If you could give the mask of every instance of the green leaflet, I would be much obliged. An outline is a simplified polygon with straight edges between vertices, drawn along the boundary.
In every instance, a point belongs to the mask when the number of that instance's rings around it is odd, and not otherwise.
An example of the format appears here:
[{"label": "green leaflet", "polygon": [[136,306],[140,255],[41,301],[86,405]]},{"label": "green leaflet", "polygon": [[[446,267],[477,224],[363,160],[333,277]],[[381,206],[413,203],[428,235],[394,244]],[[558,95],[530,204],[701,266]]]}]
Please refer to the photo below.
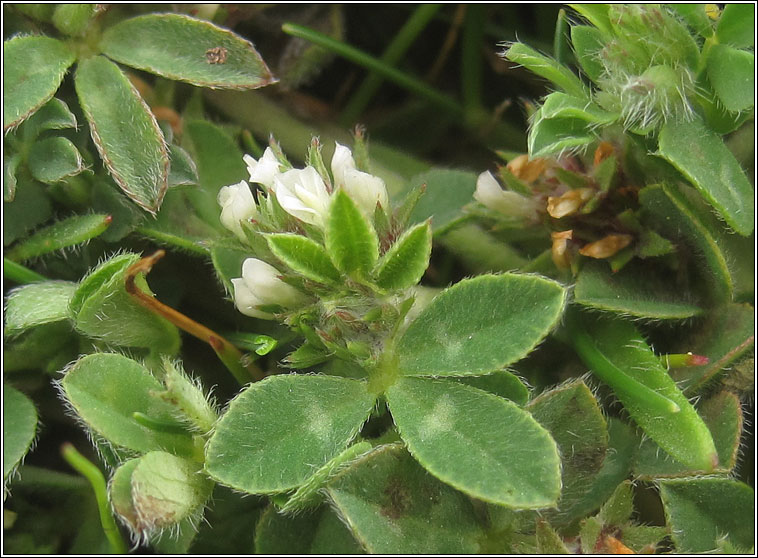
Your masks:
[{"label": "green leaflet", "polygon": [[267,378],[246,388],[232,402],[218,423],[206,449],[206,471],[218,482],[249,493],[271,493],[287,491],[302,484],[323,465],[341,452],[354,437],[374,406],[374,397],[367,392],[364,384],[359,381],[329,376],[301,375],[279,375]]},{"label": "green leaflet", "polygon": [[[712,472],[725,474],[729,474],[736,465],[738,448],[742,431],[743,419],[741,407],[738,397],[733,393],[722,391],[699,405],[698,410],[712,435],[719,458],[719,466]],[[687,466],[665,454],[651,439],[647,438],[641,443],[634,467],[634,476],[646,480],[658,478],[695,476],[703,473]]]},{"label": "green leaflet", "polygon": [[689,299],[688,293],[670,283],[670,274],[665,276],[657,273],[649,268],[631,263],[613,274],[605,262],[586,262],[579,273],[574,290],[575,302],[584,306],[639,317],[654,319],[683,319],[701,314],[703,310]]},{"label": "green leaflet", "polygon": [[665,159],[680,171],[700,192],[726,222],[741,235],[746,236],[753,232],[754,220],[754,195],[753,190],[742,168],[719,136],[706,127],[702,121],[696,120],[689,122],[678,122],[670,121],[664,124],[659,135],[659,150],[657,154]]},{"label": "green leaflet", "polygon": [[508,399],[521,406],[525,405],[529,399],[529,389],[517,376],[510,372],[503,370],[499,370],[490,374],[479,376],[472,376],[454,377],[454,379],[460,383],[471,386],[504,398]]},{"label": "green leaflet", "polygon": [[430,475],[399,445],[385,445],[359,459],[334,479],[327,487],[327,494],[336,509],[353,531],[355,537],[369,553],[384,554],[472,554],[479,551],[479,540],[483,534],[470,499]]},{"label": "green leaflet", "polygon": [[66,138],[60,137],[49,137],[34,143],[29,153],[27,162],[31,173],[35,179],[45,183],[54,183],[82,172],[85,168],[83,160],[79,152],[72,142]]},{"label": "green leaflet", "polygon": [[660,490],[668,527],[677,550],[682,553],[701,553],[713,551],[718,547],[717,541],[726,536],[732,544],[745,549],[751,548],[754,544],[754,527],[751,519],[754,515],[754,490],[747,485],[736,480],[721,478],[700,478],[702,479],[668,480],[660,482]]},{"label": "green leaflet", "polygon": [[299,555],[318,554],[323,555],[346,554],[364,554],[364,551],[355,539],[349,528],[340,519],[333,509],[327,506],[323,506],[316,510],[295,516],[287,516],[279,513],[272,504],[261,516],[255,528],[255,550],[257,554],[270,555],[284,554],[291,555]]},{"label": "green leaflet", "polygon": [[114,445],[140,452],[163,450],[179,455],[190,457],[196,453],[191,435],[167,433],[147,428],[136,421],[133,416],[135,412],[140,412],[158,421],[175,422],[173,406],[164,402],[155,394],[164,388],[144,366],[122,355],[111,353],[95,353],[81,358],[69,368],[60,383],[60,387],[68,402],[88,427]]},{"label": "green leaflet", "polygon": [[250,42],[235,34],[212,23],[184,15],[167,13],[143,15],[125,20],[111,27],[104,33],[101,44],[104,53],[118,62],[172,79],[185,81],[200,87],[243,89],[259,88],[276,82],[263,60]]},{"label": "green leaflet", "polygon": [[561,474],[562,488],[557,512],[547,512],[552,525],[564,525],[581,516],[584,498],[591,488],[606,458],[609,438],[606,423],[597,401],[588,387],[580,380],[575,380],[543,393],[532,401],[526,408],[538,423],[548,430],[558,446],[561,457]]},{"label": "green leaflet", "polygon": [[68,247],[83,243],[102,234],[109,226],[112,220],[109,215],[95,214],[88,215],[75,215],[37,231],[31,236],[23,240],[7,253],[8,258],[15,261],[23,261],[50,253]]},{"label": "green leaflet", "polygon": [[562,286],[548,279],[528,275],[504,274],[500,275],[485,275],[462,281],[439,294],[410,325],[398,341],[395,350],[398,368],[401,374],[416,376],[444,376],[481,375],[500,369],[524,357],[544,338],[557,322],[563,309],[566,293]]},{"label": "green leaflet", "polygon": [[61,4],[56,6],[52,16],[52,22],[61,33],[69,35],[82,35],[86,30],[95,14],[103,8],[95,4]]},{"label": "green leaflet", "polygon": [[[125,275],[128,267],[140,258],[135,254],[121,254],[108,260],[92,271],[82,281],[70,301],[71,316],[77,331],[95,339],[100,339],[110,344],[128,347],[141,347],[150,348],[162,354],[174,354],[179,351],[180,339],[177,328],[171,323],[140,305],[125,290]],[[153,295],[141,273],[135,279],[136,287],[147,294]]]},{"label": "green leaflet", "polygon": [[30,141],[35,139],[43,132],[47,130],[55,130],[77,128],[77,121],[75,115],[71,112],[66,103],[55,97],[54,97],[45,104],[24,122],[21,132],[25,141]]},{"label": "green leaflet", "polygon": [[517,43],[512,44],[505,54],[505,58],[525,67],[536,74],[551,81],[566,93],[581,98],[587,98],[587,92],[581,80],[568,69],[551,58],[542,54],[522,43]]},{"label": "green leaflet", "polygon": [[512,402],[483,391],[451,381],[422,378],[402,378],[387,390],[387,401],[395,423],[411,454],[431,473],[444,482],[471,496],[488,502],[519,508],[541,508],[554,506],[559,496],[561,487],[560,461],[555,443],[548,432],[525,411]]},{"label": "green leaflet", "polygon": [[378,238],[372,226],[349,196],[344,191],[339,190],[332,196],[325,231],[326,249],[336,267],[345,274],[364,276],[368,275],[373,268],[377,261],[379,253]]},{"label": "green leaflet", "polygon": [[727,258],[719,230],[722,226],[712,216],[706,215],[697,206],[692,199],[688,199],[685,192],[666,184],[650,185],[640,191],[639,199],[643,209],[644,222],[661,233],[683,243],[696,255],[698,263],[702,262],[706,267],[698,265],[698,275],[703,276],[710,286],[707,292],[707,297],[716,302],[727,302],[731,300],[734,288],[731,272],[727,262]]},{"label": "green leaflet", "polygon": [[596,138],[591,131],[588,121],[584,118],[568,117],[547,118],[543,116],[542,106],[533,116],[528,135],[528,146],[530,158],[539,157],[574,149],[592,143]]},{"label": "green leaflet", "polygon": [[748,48],[754,46],[755,34],[755,29],[754,25],[755,17],[755,6],[751,4],[727,4],[724,8],[719,19],[716,30],[716,35],[718,42],[731,45],[738,48]]},{"label": "green leaflet", "polygon": [[708,77],[723,106],[728,110],[737,112],[749,109],[754,105],[755,81],[754,77],[755,71],[754,53],[737,49],[727,45],[714,45],[708,53],[707,64]]},{"label": "green leaflet", "polygon": [[609,385],[636,423],[667,452],[689,466],[704,471],[712,471],[718,462],[718,456],[709,430],[687,399],[681,392],[661,364],[659,359],[646,344],[633,324],[614,318],[593,316],[573,310],[567,313],[566,330],[571,337],[577,352],[582,359],[602,381]]},{"label": "green leaflet", "polygon": [[63,42],[45,36],[17,36],[4,42],[3,55],[4,65],[3,76],[4,80],[3,91],[3,126],[5,130],[17,125],[47,102],[57,90],[67,70],[75,60],[75,56]]},{"label": "green leaflet", "polygon": [[75,283],[63,281],[46,281],[22,286],[10,292],[6,303],[4,336],[14,336],[28,329],[44,324],[65,320],[69,317],[68,304],[77,286]]},{"label": "green leaflet", "polygon": [[376,282],[379,287],[389,290],[398,290],[411,287],[418,283],[428,266],[432,248],[432,232],[430,224],[426,222],[415,226],[404,233],[391,247],[378,263],[375,272]]},{"label": "green leaflet", "polygon": [[4,383],[3,390],[3,476],[4,487],[15,469],[29,450],[35,437],[37,424],[37,412],[32,401],[19,391]]},{"label": "green leaflet", "polygon": [[687,395],[691,395],[700,391],[738,358],[754,345],[755,309],[749,304],[728,304],[712,310],[705,321],[689,336],[676,345],[674,350],[680,352],[693,352],[707,357],[710,361],[702,366],[688,367],[670,370],[670,374]]},{"label": "green leaflet", "polygon": [[304,236],[295,234],[272,234],[265,236],[269,247],[274,255],[293,270],[309,279],[323,283],[332,283],[339,282],[341,278],[339,271],[333,265],[325,249],[318,243]]},{"label": "green leaflet", "polygon": [[174,186],[187,185],[197,185],[199,182],[198,171],[195,163],[187,152],[182,148],[176,145],[169,145],[170,165],[170,169],[168,179],[168,184],[169,188]]},{"label": "green leaflet", "polygon": [[584,98],[579,98],[560,92],[555,92],[550,94],[545,98],[541,107],[541,118],[546,119],[560,118],[581,120],[593,124],[609,124],[618,119],[619,115],[604,110],[594,104],[589,102]]},{"label": "green leaflet", "polygon": [[104,163],[114,180],[130,199],[152,214],[157,213],[166,192],[169,164],[168,151],[162,134],[154,116],[122,71],[112,62],[100,55],[83,61],[78,66],[75,78],[76,92],[90,127],[93,140]]}]

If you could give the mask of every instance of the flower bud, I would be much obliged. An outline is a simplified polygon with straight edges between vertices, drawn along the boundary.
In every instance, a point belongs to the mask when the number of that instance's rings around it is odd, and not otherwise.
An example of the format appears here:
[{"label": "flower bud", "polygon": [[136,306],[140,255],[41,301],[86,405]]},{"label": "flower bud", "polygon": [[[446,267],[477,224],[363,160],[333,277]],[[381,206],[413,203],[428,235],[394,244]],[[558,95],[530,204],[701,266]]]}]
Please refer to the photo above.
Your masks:
[{"label": "flower bud", "polygon": [[485,171],[478,176],[476,190],[474,194],[475,199],[490,209],[511,217],[531,219],[535,217],[537,208],[536,201],[511,191],[504,191],[497,182],[494,177],[489,171]]},{"label": "flower bud", "polygon": [[295,307],[305,302],[306,296],[295,288],[289,285],[280,279],[278,270],[265,262],[255,258],[247,258],[244,262],[242,268],[242,277],[233,279],[234,295],[235,304],[240,312],[248,316],[264,319],[274,319],[273,314],[259,310],[259,306],[275,305],[287,308]]},{"label": "flower bud", "polygon": [[569,249],[569,242],[573,237],[573,230],[567,230],[565,231],[557,231],[551,233],[552,245],[551,250],[551,254],[553,261],[558,269],[569,269],[571,265],[571,252]]},{"label": "flower bud", "polygon": [[248,185],[245,181],[240,181],[239,183],[221,188],[218,194],[217,201],[222,208],[220,220],[224,227],[231,231],[244,242],[246,238],[240,222],[254,218],[258,215],[258,211],[255,201]]},{"label": "flower bud", "polygon": [[273,178],[273,187],[277,200],[282,208],[291,215],[304,222],[323,228],[329,205],[330,197],[323,180],[314,167],[309,166],[303,169],[293,169],[277,175]]},{"label": "flower bud", "polygon": [[249,173],[251,182],[262,184],[269,188],[273,188],[274,182],[274,177],[280,174],[280,165],[272,149],[267,147],[260,159],[256,161],[251,155],[244,155],[243,160],[247,165],[247,169]]},{"label": "flower bud", "polygon": [[341,187],[356,203],[361,210],[372,217],[378,203],[384,210],[388,208],[389,202],[388,195],[384,181],[380,178],[361,171],[357,170],[350,149],[336,142],[336,146],[331,165],[335,183],[335,187]]}]

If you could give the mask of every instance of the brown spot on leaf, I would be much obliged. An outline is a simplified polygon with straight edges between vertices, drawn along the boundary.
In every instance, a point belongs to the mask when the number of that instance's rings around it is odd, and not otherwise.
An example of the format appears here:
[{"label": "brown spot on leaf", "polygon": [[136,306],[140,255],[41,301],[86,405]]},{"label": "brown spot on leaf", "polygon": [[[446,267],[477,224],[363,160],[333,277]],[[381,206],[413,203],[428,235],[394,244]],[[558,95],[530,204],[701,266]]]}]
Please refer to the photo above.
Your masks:
[{"label": "brown spot on leaf", "polygon": [[401,478],[393,478],[388,481],[387,486],[384,491],[384,495],[387,497],[386,501],[382,506],[380,511],[382,515],[391,519],[397,519],[405,514],[410,504],[408,490]]},{"label": "brown spot on leaf", "polygon": [[224,47],[214,47],[209,49],[205,51],[206,60],[208,64],[223,64],[227,61],[228,50]]}]

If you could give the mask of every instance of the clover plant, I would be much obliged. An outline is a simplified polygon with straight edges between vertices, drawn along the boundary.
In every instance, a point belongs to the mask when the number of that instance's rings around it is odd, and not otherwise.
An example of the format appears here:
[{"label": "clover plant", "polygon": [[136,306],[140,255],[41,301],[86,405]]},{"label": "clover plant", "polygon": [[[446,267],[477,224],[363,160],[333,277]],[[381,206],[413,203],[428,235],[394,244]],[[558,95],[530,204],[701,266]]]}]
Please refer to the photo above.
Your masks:
[{"label": "clover plant", "polygon": [[[571,5],[573,16],[559,10],[551,57],[523,42],[505,42],[501,63],[533,72],[550,83],[551,93],[523,104],[530,117],[522,142],[501,143],[510,124],[488,122],[480,93],[485,6],[461,7],[463,75],[463,103],[395,67],[417,35],[445,10],[433,4],[416,8],[380,59],[297,21],[281,26],[294,45],[313,44],[294,73],[315,76],[335,53],[372,70],[338,120],[353,124],[384,77],[405,88],[439,110],[479,142],[489,128],[502,163],[487,169],[437,167],[379,142],[369,145],[364,127],[305,126],[268,97],[241,92],[277,82],[251,41],[212,22],[274,17],[279,8],[192,6],[193,14],[141,13],[98,5],[9,5],[17,33],[5,40],[4,273],[17,286],[6,293],[4,336],[4,473],[8,551],[123,553],[137,549],[163,553],[382,554],[752,552],[754,496],[751,478],[737,467],[746,443],[746,403],[754,388],[754,189],[745,167],[746,135],[754,117],[754,5]],[[82,513],[39,525],[40,533],[76,532],[76,536],[36,540],[12,519],[28,521],[39,489],[68,495]],[[42,464],[46,421],[75,424],[88,440],[58,440],[65,463],[87,480]],[[344,16],[331,5],[322,22]],[[248,128],[269,143],[263,150]]]}]

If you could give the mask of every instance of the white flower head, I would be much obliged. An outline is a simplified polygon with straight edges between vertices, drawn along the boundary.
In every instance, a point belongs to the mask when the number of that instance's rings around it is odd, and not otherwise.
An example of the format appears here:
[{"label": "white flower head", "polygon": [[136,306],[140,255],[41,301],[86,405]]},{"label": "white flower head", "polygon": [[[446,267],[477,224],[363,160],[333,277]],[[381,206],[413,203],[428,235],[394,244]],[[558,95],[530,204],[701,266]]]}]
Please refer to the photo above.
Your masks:
[{"label": "white flower head", "polygon": [[251,156],[246,154],[243,158],[250,176],[250,182],[262,184],[269,189],[273,187],[275,177],[280,174],[280,164],[271,148],[267,147],[260,159],[257,160]]},{"label": "white flower head", "polygon": [[266,319],[274,319],[273,315],[259,309],[260,306],[271,305],[276,305],[288,308],[295,307],[305,302],[307,297],[297,289],[286,283],[279,278],[280,273],[276,268],[256,258],[247,258],[244,262],[242,268],[242,277],[232,279],[235,304],[239,311],[248,316]]},{"label": "white flower head", "polygon": [[236,184],[223,187],[219,190],[217,200],[222,209],[221,213],[220,220],[224,227],[231,231],[243,241],[245,241],[246,237],[241,225],[241,221],[255,218],[258,214],[258,209],[248,184],[243,180]]},{"label": "white flower head", "polygon": [[329,205],[330,197],[323,180],[314,167],[308,166],[306,168],[289,170],[274,177],[274,183],[273,188],[278,202],[285,211],[304,222],[323,228]]},{"label": "white flower head", "polygon": [[535,201],[519,194],[515,192],[508,191],[504,191],[493,176],[488,170],[479,175],[477,182],[474,198],[488,208],[510,217],[523,218],[531,218],[535,217],[537,209],[537,205]]},{"label": "white flower head", "polygon": [[373,217],[377,203],[387,210],[389,204],[388,195],[384,181],[380,178],[361,171],[357,170],[350,149],[336,142],[335,151],[331,163],[331,167],[335,182],[335,186],[343,189],[369,217]]}]

